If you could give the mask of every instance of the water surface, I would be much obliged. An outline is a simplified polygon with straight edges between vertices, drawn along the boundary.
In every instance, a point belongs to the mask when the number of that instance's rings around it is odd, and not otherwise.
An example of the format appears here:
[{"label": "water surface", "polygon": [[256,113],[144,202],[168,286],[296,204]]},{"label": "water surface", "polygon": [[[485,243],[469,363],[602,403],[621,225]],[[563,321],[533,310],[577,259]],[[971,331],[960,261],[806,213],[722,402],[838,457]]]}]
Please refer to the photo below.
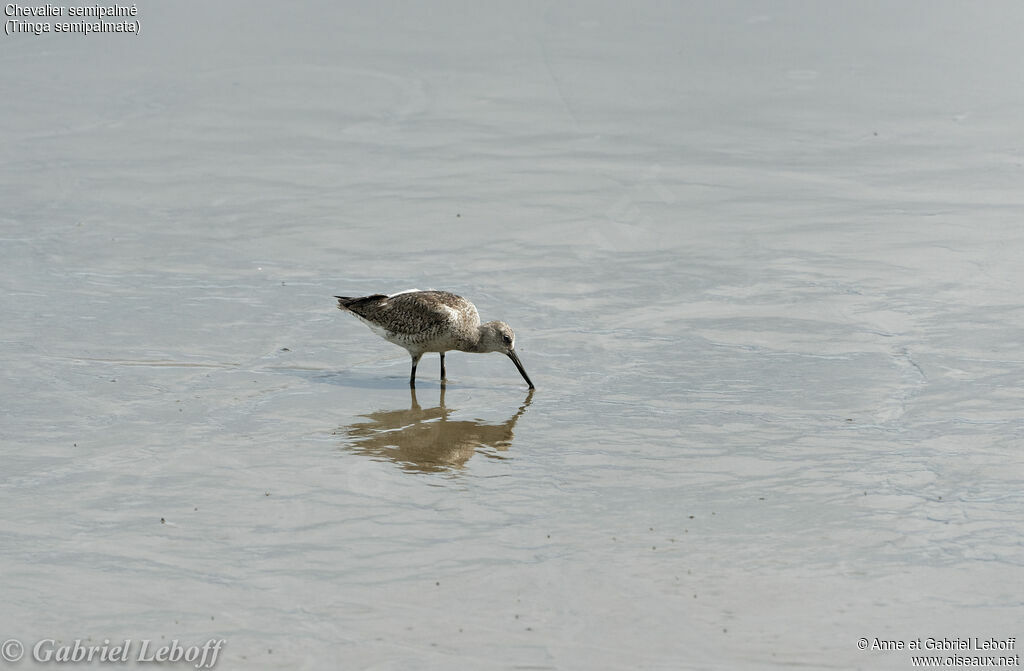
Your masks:
[{"label": "water surface", "polygon": [[[906,3],[877,7],[741,2],[711,5],[530,4],[496,8],[245,4],[142,4],[140,37],[5,36],[0,79],[8,92],[0,136],[0,267],[2,442],[0,573],[4,591],[0,638],[228,640],[219,668],[520,669],[909,668],[910,653],[858,651],[858,637],[1022,637],[1021,618],[1024,315],[1022,209],[1020,8]],[[335,308],[333,297],[413,288],[446,288],[474,300],[483,318],[509,321],[535,394],[505,357],[451,353],[448,386],[439,387],[435,355],[422,360],[415,395],[407,388],[408,356]]]}]

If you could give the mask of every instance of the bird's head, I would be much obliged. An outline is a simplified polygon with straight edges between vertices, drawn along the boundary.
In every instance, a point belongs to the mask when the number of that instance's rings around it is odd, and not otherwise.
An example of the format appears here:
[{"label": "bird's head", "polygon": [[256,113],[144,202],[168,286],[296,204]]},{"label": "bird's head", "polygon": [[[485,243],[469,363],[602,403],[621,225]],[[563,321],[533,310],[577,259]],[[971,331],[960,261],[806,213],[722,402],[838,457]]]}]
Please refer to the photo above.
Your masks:
[{"label": "bird's head", "polygon": [[480,352],[499,352],[507,354],[511,351],[514,351],[515,335],[512,329],[507,323],[499,321],[492,321],[481,326]]},{"label": "bird's head", "polygon": [[534,389],[534,385],[527,374],[515,351],[515,334],[509,325],[500,321],[494,321],[481,325],[480,332],[479,352],[500,352],[508,356],[514,363],[528,385],[530,389]]}]

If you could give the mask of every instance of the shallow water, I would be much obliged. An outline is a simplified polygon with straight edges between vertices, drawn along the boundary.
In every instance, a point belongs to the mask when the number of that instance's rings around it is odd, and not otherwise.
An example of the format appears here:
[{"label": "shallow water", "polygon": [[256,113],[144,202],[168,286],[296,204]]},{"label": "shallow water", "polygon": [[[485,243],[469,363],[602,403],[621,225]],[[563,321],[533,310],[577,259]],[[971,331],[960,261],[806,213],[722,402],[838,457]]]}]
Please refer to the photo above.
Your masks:
[{"label": "shallow water", "polygon": [[[1024,637],[1021,627],[1024,313],[1022,207],[1020,6],[1008,3],[984,13],[949,3],[863,7],[741,2],[709,6],[529,5],[483,10],[444,3],[430,11],[382,4],[367,8],[242,3],[142,5],[140,37],[47,35],[0,37],[5,120],[0,130],[0,269],[2,438],[0,639],[227,640],[218,668],[515,669],[909,668],[910,651],[858,651],[858,638]],[[408,356],[335,308],[332,296],[415,288],[446,288],[474,300],[483,318],[509,321],[535,394],[505,357],[450,353],[447,388],[439,387],[436,355],[424,357],[415,394],[407,388]]]}]

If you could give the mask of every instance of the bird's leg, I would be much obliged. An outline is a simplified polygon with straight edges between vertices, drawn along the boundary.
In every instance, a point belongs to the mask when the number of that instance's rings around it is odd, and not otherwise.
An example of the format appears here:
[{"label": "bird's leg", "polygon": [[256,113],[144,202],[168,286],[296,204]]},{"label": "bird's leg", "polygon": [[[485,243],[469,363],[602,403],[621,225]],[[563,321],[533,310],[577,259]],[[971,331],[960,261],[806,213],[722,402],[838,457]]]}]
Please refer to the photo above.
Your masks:
[{"label": "bird's leg", "polygon": [[446,380],[445,361],[445,353],[441,351],[440,356],[440,380],[445,381]]},{"label": "bird's leg", "polygon": [[413,388],[415,387],[415,382],[417,365],[422,355],[421,353],[412,355],[412,362],[410,378],[410,387]]}]

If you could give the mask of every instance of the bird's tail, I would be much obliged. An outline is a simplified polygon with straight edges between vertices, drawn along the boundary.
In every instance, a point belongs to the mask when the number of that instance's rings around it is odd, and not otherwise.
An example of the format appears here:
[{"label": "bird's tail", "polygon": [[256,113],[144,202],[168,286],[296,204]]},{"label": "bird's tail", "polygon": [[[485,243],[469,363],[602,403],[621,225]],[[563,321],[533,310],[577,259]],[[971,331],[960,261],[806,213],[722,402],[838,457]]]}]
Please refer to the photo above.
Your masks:
[{"label": "bird's tail", "polygon": [[387,298],[387,296],[383,294],[375,294],[375,295],[360,297],[354,297],[334,296],[338,301],[338,308],[344,311],[350,311],[352,307],[369,302]]}]

